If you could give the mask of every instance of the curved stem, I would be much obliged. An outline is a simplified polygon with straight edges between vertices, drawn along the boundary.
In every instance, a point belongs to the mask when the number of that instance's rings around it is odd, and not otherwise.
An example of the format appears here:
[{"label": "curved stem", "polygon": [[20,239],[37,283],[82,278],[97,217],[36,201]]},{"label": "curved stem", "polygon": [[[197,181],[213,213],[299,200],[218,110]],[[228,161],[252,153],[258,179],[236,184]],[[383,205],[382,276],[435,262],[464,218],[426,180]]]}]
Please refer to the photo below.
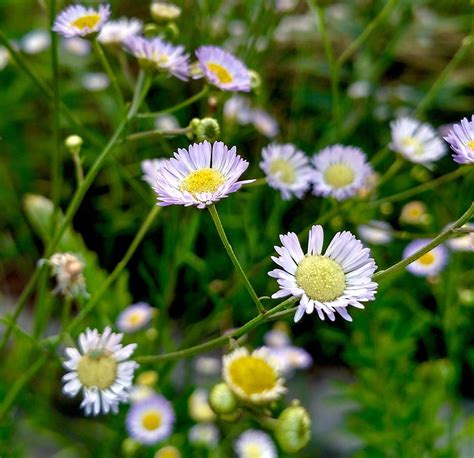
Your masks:
[{"label": "curved stem", "polygon": [[260,300],[243,269],[239,262],[227,237],[223,227],[216,208],[214,204],[208,207],[208,208],[220,238],[228,255],[234,266],[240,275],[252,299],[256,306],[259,313],[262,314],[266,312]]},{"label": "curved stem", "polygon": [[128,135],[126,139],[128,141],[132,141],[139,140],[145,138],[159,136],[170,136],[185,135],[190,131],[189,127],[184,127],[186,128],[173,129],[165,131],[159,130],[153,130],[143,131]]}]

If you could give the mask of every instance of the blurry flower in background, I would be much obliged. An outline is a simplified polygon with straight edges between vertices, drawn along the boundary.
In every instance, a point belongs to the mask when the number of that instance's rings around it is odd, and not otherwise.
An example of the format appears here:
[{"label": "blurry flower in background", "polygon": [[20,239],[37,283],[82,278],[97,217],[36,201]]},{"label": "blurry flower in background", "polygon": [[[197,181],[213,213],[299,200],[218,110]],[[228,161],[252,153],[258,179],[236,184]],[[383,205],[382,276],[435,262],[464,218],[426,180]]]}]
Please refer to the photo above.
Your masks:
[{"label": "blurry flower in background", "polygon": [[133,18],[120,18],[120,19],[107,22],[102,28],[98,36],[98,40],[105,45],[118,46],[122,44],[127,38],[140,34],[143,29],[143,24],[141,20]]},{"label": "blurry flower in background", "polygon": [[262,431],[256,430],[247,430],[239,436],[235,443],[235,450],[238,458],[277,458],[278,456],[276,447],[270,436]]},{"label": "blurry flower in background", "polygon": [[153,445],[167,439],[171,435],[175,421],[175,414],[171,403],[161,395],[157,394],[132,404],[126,418],[126,425],[128,433],[133,439],[142,444],[149,445]]},{"label": "blurry flower in background", "polygon": [[215,375],[219,374],[220,370],[220,361],[218,358],[205,356],[200,356],[195,360],[194,366],[197,372],[203,375]]},{"label": "blurry flower in background", "polygon": [[423,202],[419,201],[411,201],[403,206],[400,216],[400,221],[406,223],[414,225],[420,225],[427,224],[430,219],[427,206]]},{"label": "blurry flower in background", "polygon": [[262,160],[259,165],[264,172],[271,187],[280,191],[283,199],[287,200],[294,196],[298,198],[302,198],[304,194],[311,186],[311,179],[314,172],[310,164],[309,158],[301,151],[291,144],[279,144],[273,143],[263,148],[262,153]]},{"label": "blurry flower in background", "polygon": [[[444,269],[448,261],[448,250],[445,245],[441,244],[429,251],[407,266],[406,267],[407,270],[414,275],[423,277],[436,275]],[[432,241],[429,239],[417,239],[407,245],[403,253],[403,258],[405,259],[424,247]]]},{"label": "blurry flower in background", "polygon": [[143,302],[139,302],[128,307],[119,314],[116,324],[119,330],[126,333],[132,333],[144,328],[149,324],[156,310],[148,304]]},{"label": "blurry flower in background", "polygon": [[251,88],[250,74],[244,63],[231,54],[221,48],[214,46],[201,46],[196,51],[196,55],[198,59],[200,70],[209,82],[223,90],[228,91],[238,91],[249,92]]},{"label": "blurry flower in background", "polygon": [[85,56],[91,53],[91,46],[90,42],[84,39],[77,37],[69,38],[63,40],[63,44],[65,49],[70,53],[79,56]]},{"label": "blurry flower in background", "polygon": [[348,88],[347,91],[348,96],[353,99],[359,99],[366,98],[370,95],[371,91],[371,85],[369,81],[363,80],[353,82]]},{"label": "blurry flower in background", "polygon": [[188,437],[190,443],[195,445],[202,446],[210,448],[216,446],[219,441],[219,430],[214,424],[210,423],[199,423],[190,428],[189,432]]},{"label": "blurry flower in background", "polygon": [[298,0],[275,0],[275,7],[276,11],[281,12],[287,12],[291,11],[296,8],[298,4]]},{"label": "blurry flower in background", "polygon": [[454,151],[453,157],[454,161],[460,164],[470,164],[474,163],[474,115],[472,115],[470,122],[467,118],[463,118],[458,124],[454,124],[451,131],[444,138],[450,145],[452,150]]},{"label": "blurry flower in background", "polygon": [[388,222],[373,220],[367,224],[358,226],[357,232],[362,241],[376,245],[384,245],[390,242],[393,238],[391,233],[393,229]]},{"label": "blurry flower in background", "polygon": [[292,374],[295,369],[307,369],[313,365],[313,360],[310,354],[303,348],[289,345],[285,347],[280,347],[270,348],[270,352],[280,364],[282,375],[288,376]]},{"label": "blurry flower in background", "polygon": [[264,342],[266,346],[271,347],[277,348],[289,346],[291,344],[291,340],[287,330],[281,329],[281,328],[278,322],[272,330],[268,331],[264,336]]},{"label": "blurry flower in background", "polygon": [[1,46],[0,47],[0,70],[3,70],[8,64],[10,57],[10,55],[8,51],[5,47]]},{"label": "blurry flower in background", "polygon": [[[474,224],[466,224],[462,226],[462,229],[471,229],[472,232],[462,235],[458,235],[454,237],[447,240],[446,245],[453,251],[474,251]],[[446,227],[446,229],[450,227],[452,223]]]},{"label": "blurry flower in background", "polygon": [[280,21],[273,35],[274,40],[281,43],[290,42],[294,42],[313,34],[318,30],[314,14],[311,11],[305,14],[285,16]]},{"label": "blurry flower in background", "polygon": [[184,46],[176,46],[159,38],[152,38],[150,39],[139,36],[131,36],[124,40],[124,46],[127,51],[138,59],[140,66],[150,71],[154,70],[168,72],[180,80],[186,81],[189,76],[189,54],[186,54]]},{"label": "blurry flower in background", "polygon": [[277,121],[267,112],[261,109],[254,109],[252,112],[251,121],[255,127],[257,131],[268,138],[273,138],[278,135],[279,131],[279,127]]},{"label": "blurry flower in background", "polygon": [[143,174],[142,179],[147,182],[151,187],[157,179],[157,171],[166,163],[167,159],[161,158],[145,160],[141,161],[141,169]]},{"label": "blurry flower in background", "polygon": [[132,403],[138,402],[156,395],[156,391],[152,388],[149,386],[142,385],[140,384],[136,384],[138,385],[133,385],[133,386],[130,391],[130,399]]},{"label": "blurry flower in background", "polygon": [[81,5],[74,5],[70,6],[61,12],[57,17],[52,30],[68,38],[77,36],[84,37],[99,32],[101,28],[108,19],[110,15],[110,6],[107,4],[100,4],[97,10],[93,8],[88,8]]},{"label": "blurry flower in background", "polygon": [[157,451],[154,456],[154,458],[182,458],[182,456],[180,452],[176,447],[172,446],[165,446]]},{"label": "blurry flower in background", "polygon": [[179,122],[178,121],[176,117],[170,114],[164,114],[156,117],[155,122],[155,128],[158,130],[165,131],[174,130],[180,128]]},{"label": "blurry flower in background", "polygon": [[245,97],[238,95],[234,95],[226,101],[224,105],[223,110],[224,119],[228,122],[235,122],[241,125],[245,125],[250,123],[252,120],[253,109],[252,111],[249,100]]},{"label": "blurry flower in background", "polygon": [[56,287],[54,292],[67,296],[78,297],[76,296],[82,295],[86,296],[88,295],[86,290],[85,279],[83,274],[85,266],[84,262],[79,257],[72,253],[55,253],[49,260],[43,261],[48,263],[52,269],[52,274],[55,278],[56,282]]},{"label": "blurry flower in background", "polygon": [[153,1],[150,6],[150,14],[155,21],[171,21],[177,19],[181,14],[181,8],[171,3],[165,2]]},{"label": "blurry flower in background", "polygon": [[87,73],[82,76],[81,81],[83,87],[88,90],[92,92],[96,92],[104,90],[110,85],[110,81],[108,77],[105,73],[97,72],[90,72],[92,73]]},{"label": "blurry flower in background", "polygon": [[392,150],[400,154],[406,159],[412,162],[417,163],[426,164],[435,161],[446,154],[446,148],[434,128],[430,125],[426,123],[422,123],[415,119],[407,117],[403,117],[390,123],[391,129],[391,142],[389,146]]},{"label": "blurry flower in background", "polygon": [[191,395],[188,400],[188,404],[189,414],[192,419],[197,422],[210,422],[215,419],[215,415],[213,411],[209,405],[208,398],[208,391],[203,388],[197,388]]},{"label": "blurry flower in background", "polygon": [[21,48],[25,53],[30,54],[36,54],[41,52],[45,50],[49,47],[51,43],[51,39],[50,34],[47,30],[43,29],[38,29],[28,32],[22,39],[20,44]]},{"label": "blurry flower in background", "polygon": [[224,356],[223,361],[223,378],[231,390],[241,399],[247,402],[258,404],[264,403],[278,399],[287,390],[283,384],[284,380],[280,376],[280,367],[278,363],[272,356],[268,348],[262,347],[255,350],[251,353],[245,348],[239,348]]},{"label": "blurry flower in background", "polygon": [[313,194],[317,196],[330,196],[339,200],[343,200],[353,196],[365,185],[368,177],[372,172],[372,168],[368,162],[365,154],[358,147],[337,145],[326,147],[313,157],[312,162],[316,169],[313,173]]},{"label": "blurry flower in background", "polygon": [[377,266],[370,253],[354,235],[347,231],[336,233],[323,256],[322,252],[324,235],[323,229],[320,225],[312,227],[309,233],[308,252],[304,254],[296,234],[291,232],[285,235],[280,235],[282,246],[274,246],[280,257],[272,256],[272,260],[284,269],[275,269],[269,272],[269,276],[277,279],[280,290],[272,295],[272,299],[292,296],[300,298],[300,303],[294,318],[295,322],[299,321],[305,312],[309,314],[316,310],[320,319],[325,320],[325,314],[332,320],[336,319],[334,312],[339,313],[346,320],[353,321],[346,309],[349,306],[364,308],[362,302],[374,300],[378,284],[371,280]]},{"label": "blurry flower in background", "polygon": [[85,333],[79,334],[79,349],[70,347],[65,349],[65,353],[68,359],[62,364],[69,372],[64,375],[62,379],[64,383],[63,391],[67,396],[74,397],[82,390],[84,398],[81,405],[87,415],[97,415],[102,412],[106,414],[110,412],[117,413],[120,402],[127,402],[135,370],[139,366],[135,361],[127,361],[136,348],[137,344],[130,344],[124,347],[121,343],[122,334],[113,333],[110,327],[106,327],[102,334],[98,333],[97,329],[86,329]]},{"label": "blurry flower in background", "polygon": [[228,196],[228,194],[235,192],[244,184],[253,182],[254,180],[237,181],[243,172],[247,169],[249,164],[238,155],[235,147],[230,149],[221,142],[215,142],[211,145],[208,141],[202,143],[190,145],[189,150],[181,149],[157,171],[156,180],[153,184],[153,188],[157,194],[158,204],[163,206],[170,205],[183,205],[187,206],[194,205],[201,209]]}]

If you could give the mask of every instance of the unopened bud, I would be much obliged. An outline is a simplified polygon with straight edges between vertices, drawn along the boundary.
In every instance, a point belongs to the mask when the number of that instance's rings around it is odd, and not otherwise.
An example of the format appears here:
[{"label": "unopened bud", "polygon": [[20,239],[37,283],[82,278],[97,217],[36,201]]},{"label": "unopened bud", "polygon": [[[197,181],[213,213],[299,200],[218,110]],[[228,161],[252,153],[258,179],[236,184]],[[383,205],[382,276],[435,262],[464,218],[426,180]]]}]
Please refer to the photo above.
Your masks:
[{"label": "unopened bud", "polygon": [[181,458],[182,456],[180,452],[176,447],[172,446],[165,446],[157,451],[154,456],[154,458]]},{"label": "unopened bud", "polygon": [[147,23],[149,24],[145,24],[143,31],[145,37],[151,38],[157,36],[161,31],[159,27],[156,24],[152,23]]},{"label": "unopened bud", "polygon": [[140,444],[134,440],[130,438],[126,438],[122,443],[122,449],[123,455],[127,457],[134,456],[139,449],[140,448]]},{"label": "unopened bud", "polygon": [[76,135],[69,135],[65,140],[65,145],[67,149],[72,153],[70,154],[79,154],[81,148],[83,144],[83,140],[80,136]]},{"label": "unopened bud", "polygon": [[181,8],[175,5],[170,3],[160,2],[152,2],[150,6],[150,13],[153,19],[158,22],[163,22],[172,21],[178,18],[181,14]]},{"label": "unopened bud", "polygon": [[293,401],[292,405],[288,407],[280,414],[275,427],[275,436],[279,445],[285,453],[295,453],[299,451],[307,445],[310,439],[311,431],[311,420],[306,410],[301,406],[300,406],[298,401]]},{"label": "unopened bud", "polygon": [[195,118],[189,123],[190,134],[192,139],[198,142],[206,141],[212,142],[216,141],[220,135],[220,128],[219,124],[215,119],[211,118],[205,118],[201,119]]},{"label": "unopened bud", "polygon": [[235,395],[226,383],[219,383],[213,387],[209,395],[209,404],[215,413],[219,415],[228,415],[234,413],[238,406],[238,401]]},{"label": "unopened bud", "polygon": [[151,387],[155,386],[158,381],[159,377],[157,372],[152,370],[147,371],[143,372],[137,377],[136,382],[137,384],[146,386]]}]

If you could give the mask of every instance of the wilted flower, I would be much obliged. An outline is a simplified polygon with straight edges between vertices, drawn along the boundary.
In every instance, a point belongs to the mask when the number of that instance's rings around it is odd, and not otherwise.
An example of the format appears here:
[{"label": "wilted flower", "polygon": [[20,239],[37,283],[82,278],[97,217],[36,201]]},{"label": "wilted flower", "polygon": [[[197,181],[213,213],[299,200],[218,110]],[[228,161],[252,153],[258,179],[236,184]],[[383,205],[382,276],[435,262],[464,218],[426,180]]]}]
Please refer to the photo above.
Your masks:
[{"label": "wilted flower", "polygon": [[190,429],[188,434],[189,442],[193,444],[210,448],[218,444],[219,438],[219,430],[214,424],[210,423],[200,423],[195,425]]},{"label": "wilted flower", "polygon": [[[447,264],[448,258],[448,251],[446,247],[441,244],[429,251],[407,266],[406,269],[414,275],[419,276],[432,276],[441,272]],[[417,239],[407,245],[403,253],[403,257],[404,259],[410,256],[427,245],[432,240],[426,239]]]},{"label": "wilted flower", "polygon": [[52,30],[68,38],[77,36],[84,37],[99,32],[101,28],[108,19],[110,15],[110,6],[107,4],[101,4],[97,10],[93,8],[88,8],[81,5],[74,5],[70,6],[61,12],[57,17]]},{"label": "wilted flower", "polygon": [[278,443],[284,452],[289,453],[296,453],[306,446],[310,440],[311,432],[311,420],[306,410],[300,406],[298,402],[294,401],[292,406],[286,408],[280,415],[277,421],[275,429],[275,436]]},{"label": "wilted flower", "polygon": [[50,46],[51,42],[51,37],[48,31],[43,29],[39,29],[28,32],[22,39],[21,42],[21,48],[25,53],[30,54],[36,54],[41,52],[45,50]]},{"label": "wilted flower", "polygon": [[55,292],[67,296],[76,297],[80,295],[87,295],[85,280],[83,273],[85,267],[84,262],[75,255],[71,253],[56,253],[46,262],[52,267],[52,273],[55,277],[56,281],[56,285]]},{"label": "wilted flower", "polygon": [[136,362],[128,360],[136,348],[137,344],[130,344],[124,347],[120,343],[122,339],[122,334],[113,333],[110,327],[106,327],[103,333],[99,334],[96,329],[92,330],[88,329],[79,336],[79,350],[75,348],[66,348],[65,353],[68,358],[63,364],[68,371],[63,377],[64,386],[63,391],[67,396],[75,397],[81,389],[84,397],[81,405],[87,415],[97,415],[102,412],[106,414],[110,412],[117,413],[120,402],[127,402],[135,370],[138,366]]},{"label": "wilted flower", "polygon": [[121,18],[121,19],[110,21],[103,25],[97,40],[106,45],[115,46],[120,46],[128,37],[139,35],[143,29],[143,23],[139,19],[131,18]]},{"label": "wilted flower", "polygon": [[191,395],[188,400],[188,407],[190,416],[194,421],[199,422],[209,422],[215,420],[215,415],[209,404],[208,399],[208,393],[206,389],[201,388],[197,388]]},{"label": "wilted flower", "polygon": [[256,457],[261,458],[277,458],[278,456],[276,448],[270,436],[262,431],[256,430],[248,430],[241,434],[235,443],[235,450],[238,458],[252,458]]},{"label": "wilted flower", "polygon": [[357,229],[358,234],[361,239],[366,242],[376,245],[384,245],[390,242],[393,238],[391,233],[393,229],[392,228],[389,223],[382,221],[378,221],[374,220],[364,225],[359,225]]},{"label": "wilted flower", "polygon": [[117,328],[121,331],[127,333],[135,332],[147,326],[151,320],[155,311],[155,309],[148,304],[143,302],[139,302],[128,307],[120,313],[117,319]]},{"label": "wilted flower", "polygon": [[449,133],[444,139],[450,144],[451,148],[454,152],[453,157],[454,161],[461,164],[470,164],[474,163],[474,115],[472,115],[470,122],[467,118],[463,118],[458,124],[454,124],[451,131]]},{"label": "wilted flower", "polygon": [[419,201],[411,201],[403,206],[400,217],[400,221],[406,223],[416,225],[421,224],[425,224],[429,221],[429,216],[427,206],[423,202]]}]

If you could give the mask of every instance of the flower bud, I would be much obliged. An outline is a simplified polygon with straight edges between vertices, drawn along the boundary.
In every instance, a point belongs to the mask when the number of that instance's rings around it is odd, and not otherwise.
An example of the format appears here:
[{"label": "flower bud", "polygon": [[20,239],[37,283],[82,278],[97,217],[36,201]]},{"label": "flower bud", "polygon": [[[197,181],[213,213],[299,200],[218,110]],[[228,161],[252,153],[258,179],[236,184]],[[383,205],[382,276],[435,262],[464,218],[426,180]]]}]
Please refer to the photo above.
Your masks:
[{"label": "flower bud", "polygon": [[150,328],[146,330],[145,333],[146,338],[150,341],[154,341],[157,339],[158,335],[158,331],[154,328]]},{"label": "flower bud", "polygon": [[152,2],[150,6],[150,13],[153,19],[158,22],[163,22],[172,21],[178,18],[181,14],[181,8],[175,5],[170,3],[160,2]]},{"label": "flower bud", "polygon": [[172,446],[165,446],[157,451],[154,456],[154,458],[181,458],[182,456],[180,452],[176,447]]},{"label": "flower bud", "polygon": [[129,457],[134,456],[139,449],[140,448],[140,444],[134,440],[130,438],[126,438],[122,443],[122,452],[124,456]]},{"label": "flower bud", "polygon": [[288,407],[280,414],[275,427],[275,436],[279,445],[285,453],[295,453],[299,451],[307,445],[310,439],[311,431],[311,421],[307,412],[302,406],[300,406],[298,401],[293,401],[292,405]]},{"label": "flower bud", "polygon": [[76,135],[69,135],[65,140],[65,145],[67,149],[72,153],[70,154],[79,154],[81,148],[83,144],[83,140],[80,136]]},{"label": "flower bud", "polygon": [[214,386],[211,391],[209,395],[209,403],[214,412],[220,415],[227,415],[233,413],[237,409],[238,405],[238,401],[235,395],[232,391],[227,384],[222,382]]},{"label": "flower bud", "polygon": [[159,377],[157,372],[152,370],[147,371],[143,372],[137,376],[136,382],[137,384],[146,386],[151,387],[155,386],[158,381]]},{"label": "flower bud", "polygon": [[152,38],[158,35],[159,35],[160,31],[159,27],[156,26],[158,25],[151,23],[147,23],[149,24],[145,24],[143,32],[145,37]]},{"label": "flower bud", "polygon": [[195,118],[189,123],[190,134],[192,139],[198,142],[206,141],[212,142],[216,141],[220,135],[220,128],[219,124],[215,119],[211,118],[205,118],[201,119]]}]

